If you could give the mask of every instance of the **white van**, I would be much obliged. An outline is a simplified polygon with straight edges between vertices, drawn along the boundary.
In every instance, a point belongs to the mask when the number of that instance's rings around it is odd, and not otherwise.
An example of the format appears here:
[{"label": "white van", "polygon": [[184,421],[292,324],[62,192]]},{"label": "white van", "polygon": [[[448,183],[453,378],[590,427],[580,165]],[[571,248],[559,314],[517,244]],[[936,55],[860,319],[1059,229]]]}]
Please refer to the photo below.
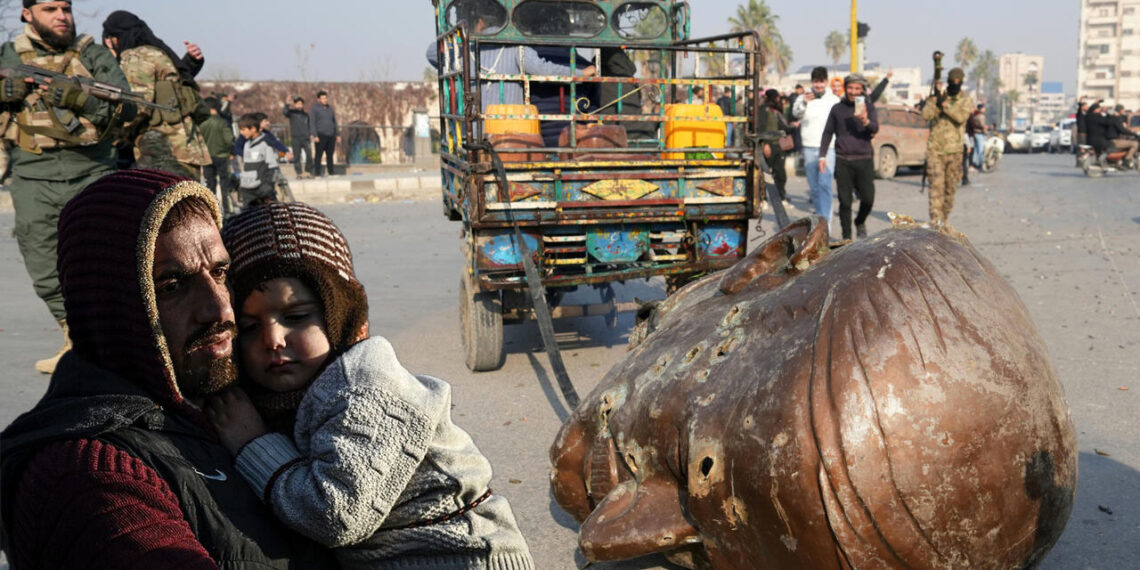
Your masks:
[{"label": "white van", "polygon": [[1072,150],[1076,119],[1074,118],[1066,118],[1060,122],[1058,128],[1054,129],[1050,136],[1048,148],[1050,152],[1058,152],[1062,150],[1068,151]]}]

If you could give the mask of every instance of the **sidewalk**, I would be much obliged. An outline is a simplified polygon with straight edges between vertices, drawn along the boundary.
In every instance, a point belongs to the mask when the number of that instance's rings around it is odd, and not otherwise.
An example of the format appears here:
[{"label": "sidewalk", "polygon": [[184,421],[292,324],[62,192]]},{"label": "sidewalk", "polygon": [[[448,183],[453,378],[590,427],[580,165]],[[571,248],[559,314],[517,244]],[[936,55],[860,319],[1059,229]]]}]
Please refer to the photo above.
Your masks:
[{"label": "sidewalk", "polygon": [[[438,198],[441,190],[441,183],[438,156],[433,161],[416,164],[398,165],[353,165],[349,167],[347,173],[320,178],[298,179],[294,176],[291,165],[284,165],[283,169],[296,200],[314,204],[324,204],[366,202],[379,202],[403,200],[424,201]],[[11,196],[7,189],[3,187],[0,191],[0,212],[13,212]]]}]

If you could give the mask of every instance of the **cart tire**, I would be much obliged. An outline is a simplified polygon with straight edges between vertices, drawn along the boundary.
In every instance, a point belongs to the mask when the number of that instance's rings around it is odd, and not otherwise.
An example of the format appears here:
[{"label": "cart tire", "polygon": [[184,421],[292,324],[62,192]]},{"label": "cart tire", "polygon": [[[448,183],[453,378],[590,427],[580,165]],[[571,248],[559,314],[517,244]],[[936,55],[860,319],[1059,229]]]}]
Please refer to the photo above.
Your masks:
[{"label": "cart tire", "polygon": [[493,371],[500,368],[504,364],[502,299],[498,291],[481,292],[466,275],[461,277],[459,298],[461,317],[461,334],[466,366],[473,372]]}]

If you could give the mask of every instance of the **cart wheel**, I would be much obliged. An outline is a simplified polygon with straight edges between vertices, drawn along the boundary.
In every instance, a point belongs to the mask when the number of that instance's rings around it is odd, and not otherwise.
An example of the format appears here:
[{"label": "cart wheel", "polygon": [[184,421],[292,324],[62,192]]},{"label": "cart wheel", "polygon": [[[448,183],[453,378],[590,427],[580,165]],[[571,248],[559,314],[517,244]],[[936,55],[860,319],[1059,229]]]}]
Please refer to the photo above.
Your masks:
[{"label": "cart wheel", "polygon": [[465,275],[461,279],[459,297],[461,316],[461,333],[466,365],[471,371],[478,372],[495,370],[501,367],[504,361],[502,303],[500,293],[496,291],[480,292],[469,277]]}]

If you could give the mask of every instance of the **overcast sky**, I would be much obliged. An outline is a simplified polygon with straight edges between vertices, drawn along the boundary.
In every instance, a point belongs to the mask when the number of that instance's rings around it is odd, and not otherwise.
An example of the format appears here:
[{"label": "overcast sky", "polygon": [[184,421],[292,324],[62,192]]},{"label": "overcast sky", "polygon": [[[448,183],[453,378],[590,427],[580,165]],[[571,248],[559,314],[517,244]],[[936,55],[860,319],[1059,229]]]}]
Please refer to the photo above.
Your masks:
[{"label": "overcast sky", "polygon": [[[128,9],[147,21],[158,36],[180,52],[184,39],[200,43],[208,58],[201,78],[277,79],[339,81],[420,79],[425,68],[424,49],[434,36],[433,11],[430,0],[200,0],[193,2],[165,0],[82,0],[76,4],[78,29],[99,36],[102,19],[114,9]],[[955,46],[962,37],[970,36],[981,50],[990,49],[999,54],[1019,51],[1045,57],[1043,81],[1063,81],[1067,93],[1075,92],[1080,0],[859,0],[859,19],[870,24],[867,59],[896,67],[922,66],[928,78],[932,68],[930,54],[937,48],[947,53],[950,65]],[[794,52],[794,67],[828,63],[823,39],[831,30],[844,30],[849,24],[850,4],[849,0],[769,0],[768,4],[778,16],[781,33]],[[693,36],[706,36],[728,31],[727,18],[734,14],[740,0],[693,0]],[[309,62],[302,78],[304,54]]]}]

